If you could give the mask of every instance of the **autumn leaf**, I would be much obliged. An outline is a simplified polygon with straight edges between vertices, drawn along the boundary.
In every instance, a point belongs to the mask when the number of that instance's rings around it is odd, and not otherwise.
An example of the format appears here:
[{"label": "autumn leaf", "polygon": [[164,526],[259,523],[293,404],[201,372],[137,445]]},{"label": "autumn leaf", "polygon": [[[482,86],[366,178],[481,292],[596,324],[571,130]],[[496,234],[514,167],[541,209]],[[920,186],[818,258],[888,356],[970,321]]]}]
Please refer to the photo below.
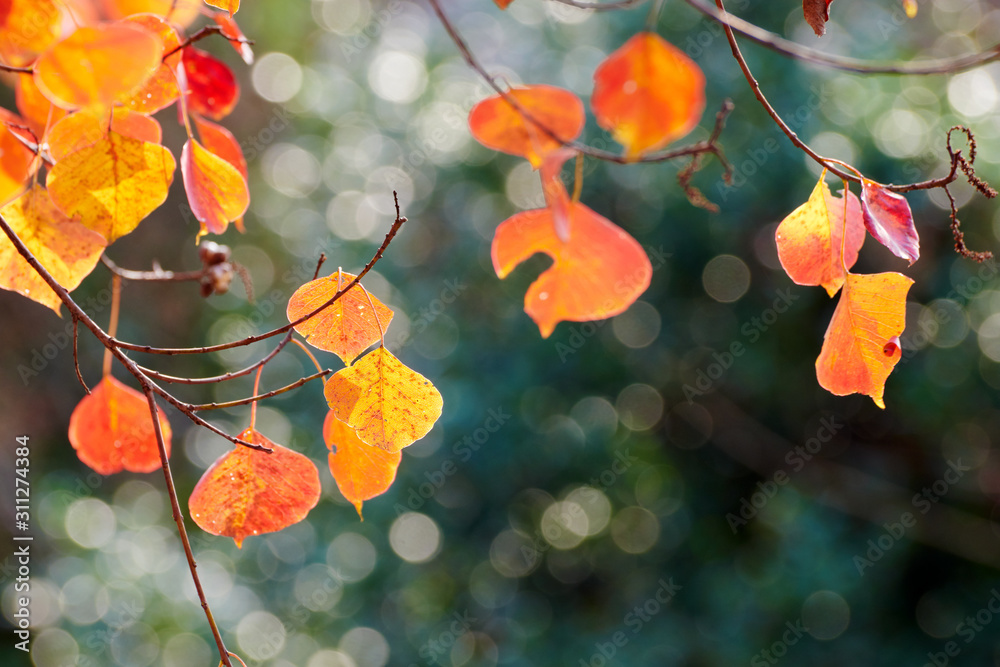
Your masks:
[{"label": "autumn leaf", "polygon": [[823,36],[826,30],[825,25],[829,20],[829,6],[833,0],[803,0],[803,11],[806,22],[812,27],[817,36]]},{"label": "autumn leaf", "polygon": [[231,17],[237,12],[240,6],[240,0],[205,0],[205,3],[210,6],[227,11]]},{"label": "autumn leaf", "polygon": [[95,105],[109,108],[113,102],[127,100],[132,93],[148,81],[159,68],[163,45],[160,37],[137,25],[124,22],[81,27],[41,56],[34,66],[36,83],[44,95],[55,104],[67,110]]},{"label": "autumn leaf", "polygon": [[46,128],[52,126],[67,114],[66,110],[53,105],[41,92],[35,83],[34,75],[21,73],[17,78],[16,95],[16,105],[26,123],[40,140],[44,136]]},{"label": "autumn leaf", "polygon": [[611,132],[616,141],[624,145],[626,158],[633,159],[663,147],[689,133],[699,122],[705,106],[705,78],[699,67],[682,51],[654,33],[640,31],[598,66],[594,73],[595,85],[591,102],[598,124]]},{"label": "autumn leaf", "polygon": [[251,428],[240,434],[239,439],[273,449],[268,453],[239,445],[214,462],[205,472],[195,487],[189,499],[189,511],[196,524],[210,534],[231,537],[239,548],[248,536],[278,531],[304,519],[319,500],[321,491],[318,470],[314,463],[304,455],[272,442]]},{"label": "autumn leaf", "polygon": [[390,452],[397,452],[426,435],[442,413],[443,401],[441,395],[429,380],[405,366],[384,347],[379,347],[350,366],[336,373],[326,382],[324,394],[336,417],[353,428],[363,442]]},{"label": "autumn leaf", "polygon": [[[83,398],[72,413],[69,426],[69,439],[81,461],[100,474],[107,475],[125,470],[130,472],[147,473],[159,469],[162,464],[148,402],[144,394],[123,384],[110,375],[104,377],[91,393]],[[165,449],[169,458],[171,448],[171,430],[165,414],[157,408]]]},{"label": "autumn leaf", "polygon": [[247,65],[252,65],[254,61],[254,55],[250,45],[247,41],[243,33],[231,15],[223,13],[213,13],[213,19],[222,30],[222,33]]},{"label": "autumn leaf", "polygon": [[816,362],[817,377],[820,385],[832,393],[840,396],[856,393],[868,394],[879,407],[884,409],[883,395],[886,379],[902,356],[898,338],[904,330],[906,295],[914,280],[897,273],[882,273],[873,275],[848,274],[840,300],[826,333],[821,353]]},{"label": "autumn leaf", "polygon": [[[485,99],[474,106],[469,115],[469,127],[474,138],[486,147],[527,158],[534,168],[540,167],[546,154],[577,138],[583,129],[585,118],[583,104],[577,96],[569,91],[548,85],[536,85],[512,89],[507,93],[533,120],[526,119],[521,112],[502,96],[498,95]],[[538,125],[540,124],[554,133],[560,140],[554,138]]]},{"label": "autumn leaf", "polygon": [[249,206],[249,193],[246,180],[236,167],[208,150],[194,139],[189,139],[184,146],[181,157],[181,170],[187,196],[192,212],[201,225],[199,236],[206,233],[222,234],[230,222],[241,218]]},{"label": "autumn leaf", "polygon": [[[32,189],[2,209],[0,213],[32,254],[60,285],[68,291],[75,289],[97,264],[106,244],[101,236],[82,225],[67,218],[52,202],[47,191],[36,184]],[[17,251],[5,236],[0,244],[0,287],[17,292],[51,309],[59,316],[62,300]]]},{"label": "autumn leaf", "polygon": [[62,18],[60,10],[60,3],[55,0],[6,0],[0,28],[0,57],[4,64],[15,66],[26,66],[47,49],[59,38]]},{"label": "autumn leaf", "polygon": [[124,101],[125,105],[135,111],[146,114],[152,114],[171,105],[179,98],[180,90],[174,69],[179,65],[182,56],[179,51],[163,61],[162,54],[172,51],[180,45],[180,39],[176,30],[162,18],[153,14],[134,14],[126,18],[125,22],[135,24],[160,37],[162,44],[161,61],[155,72],[143,85]]},{"label": "autumn leaf", "polygon": [[809,199],[790,214],[779,224],[775,235],[779,259],[787,274],[798,285],[822,285],[831,297],[839,290],[849,269],[854,265],[865,236],[860,203],[853,193],[847,192],[847,240],[843,243],[845,202],[843,197],[833,197],[824,180],[826,174],[824,170]]},{"label": "autumn leaf", "polygon": [[506,9],[514,0],[494,0],[495,4],[502,10]]},{"label": "autumn leaf", "polygon": [[862,188],[861,205],[865,227],[872,236],[899,257],[908,260],[911,266],[919,257],[919,239],[908,203],[904,197],[887,189],[882,185],[868,179],[862,179]]},{"label": "autumn leaf", "polygon": [[0,108],[0,205],[5,204],[17,197],[25,188],[25,181],[33,171],[34,153],[25,146],[13,132],[17,131],[6,124],[23,125],[23,120],[4,109]]},{"label": "autumn leaf", "polygon": [[207,53],[193,47],[186,47],[183,52],[183,62],[187,85],[189,107],[191,111],[219,120],[231,113],[238,101],[239,95],[239,87],[231,70],[221,61]]},{"label": "autumn leaf", "polygon": [[[360,285],[355,285],[330,306],[308,320],[295,326],[295,330],[303,336],[313,346],[337,354],[348,366],[367,348],[379,341],[395,314],[374,296],[366,293]],[[354,275],[339,270],[334,274],[308,282],[296,290],[289,301],[286,312],[290,323],[318,308],[354,279]]]},{"label": "autumn leaf", "polygon": [[109,243],[130,232],[150,213],[165,201],[176,164],[170,152],[163,146],[123,136],[112,131],[108,136],[88,147],[65,156],[49,172],[47,182],[53,201],[64,212],[105,237]]},{"label": "autumn leaf", "polygon": [[569,237],[566,242],[557,235],[555,217],[551,207],[521,212],[504,221],[496,230],[492,245],[492,262],[498,276],[503,279],[519,264],[540,251],[547,254],[555,261],[528,289],[525,299],[525,311],[539,326],[543,338],[548,338],[559,321],[587,321],[607,318],[625,311],[648,287],[652,273],[651,265],[641,246],[622,229],[581,203],[567,201]]},{"label": "autumn leaf", "polygon": [[190,25],[199,14],[202,6],[202,0],[102,0],[102,4],[107,14],[114,19],[122,19],[136,14],[147,13],[156,15],[165,19],[171,23],[184,27]]},{"label": "autumn leaf", "polygon": [[159,122],[154,119],[123,107],[115,107],[110,114],[106,111],[96,110],[82,110],[66,116],[52,127],[48,136],[49,154],[57,162],[69,154],[90,146],[107,137],[110,116],[110,129],[120,135],[159,145],[163,136]]},{"label": "autumn leaf", "polygon": [[902,4],[907,17],[911,19],[916,17],[918,10],[918,6],[916,0],[902,0]]},{"label": "autumn leaf", "polygon": [[331,473],[344,497],[353,504],[361,518],[363,501],[368,500],[384,493],[392,484],[402,457],[401,452],[391,452],[364,443],[349,426],[335,417],[331,410],[326,416],[323,427],[324,440],[330,449],[329,462]]}]

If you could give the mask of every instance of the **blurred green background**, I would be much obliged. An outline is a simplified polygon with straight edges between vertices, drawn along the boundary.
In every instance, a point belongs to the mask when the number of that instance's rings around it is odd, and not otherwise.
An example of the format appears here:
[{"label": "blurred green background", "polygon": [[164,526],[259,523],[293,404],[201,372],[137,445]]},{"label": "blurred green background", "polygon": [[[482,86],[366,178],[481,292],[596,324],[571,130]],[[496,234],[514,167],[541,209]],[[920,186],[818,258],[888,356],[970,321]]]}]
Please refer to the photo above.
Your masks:
[{"label": "blurred green background", "polygon": [[[605,323],[560,325],[547,341],[522,311],[524,290],[549,261],[536,256],[501,283],[489,263],[489,240],[503,218],[542,201],[538,180],[522,160],[482,148],[468,136],[465,115],[487,93],[423,1],[332,0],[289,3],[250,0],[236,16],[258,55],[251,68],[220,38],[200,44],[229,63],[241,81],[242,100],[226,124],[240,141],[250,164],[252,200],[246,232],[221,236],[253,278],[255,304],[237,282],[229,294],[202,299],[195,285],[125,285],[121,338],[161,346],[209,345],[283,324],[286,298],[311,275],[321,250],[330,257],[323,271],[360,269],[393,221],[392,190],[409,220],[365,285],[396,312],[386,345],[442,391],[445,411],[430,435],[406,450],[395,485],[358,516],[332,483],[320,431],[326,407],[318,382],[262,403],[256,423],[266,437],[310,456],[320,468],[325,495],[304,523],[235,545],[188,524],[207,594],[227,644],[249,663],[271,667],[713,665],[1000,664],[1000,534],[996,521],[1000,466],[991,449],[1000,431],[1000,282],[996,273],[954,255],[943,192],[908,194],[922,239],[922,259],[910,268],[869,238],[855,271],[901,271],[912,277],[903,359],[887,383],[885,412],[865,396],[833,397],[817,386],[814,363],[835,304],[821,289],[793,285],[776,263],[774,225],[808,197],[820,172],[775,129],[750,94],[720,29],[679,0],[666,1],[656,29],[698,61],[708,79],[706,118],[686,142],[705,138],[723,98],[736,103],[721,141],[737,172],[730,188],[711,159],[693,182],[722,208],[716,215],[690,206],[674,181],[680,163],[622,166],[588,163],[582,200],[639,239],[655,265],[651,287],[629,311]],[[67,320],[6,291],[0,294],[2,488],[13,489],[14,435],[31,437],[33,652],[13,650],[14,568],[2,562],[3,665],[211,666],[219,661],[193,589],[159,474],[100,477],[78,462],[65,436],[70,414],[82,395],[66,343]],[[966,123],[977,133],[980,176],[1000,183],[999,68],[994,64],[951,77],[867,77],[804,66],[745,42],[747,60],[774,105],[811,146],[883,182],[910,182],[946,173],[946,128]],[[487,0],[446,1],[444,7],[482,62],[509,83],[550,83],[588,97],[596,64],[644,25],[649,5],[601,15],[539,0],[517,0],[503,13]],[[795,2],[741,1],[729,9],[791,39],[837,53],[880,60],[943,57],[991,48],[1000,33],[1000,11],[989,2],[921,0],[918,17],[907,21],[897,0],[838,0],[825,38],[814,37]],[[195,223],[186,217],[179,173],[167,203],[108,254],[127,268],[196,268]],[[172,411],[174,472],[184,504],[201,472],[230,446]],[[176,375],[210,375],[246,366],[271,348],[263,343],[218,354],[171,359],[132,355],[140,362]],[[996,208],[961,184],[954,189],[972,249],[993,249],[1000,234]],[[292,348],[267,366],[262,386],[276,388],[311,372],[307,358]],[[109,272],[99,267],[73,295],[105,326]],[[177,396],[196,403],[245,397],[253,380],[244,378],[216,386],[176,388]],[[101,348],[83,333],[80,365],[92,386],[100,376]],[[248,407],[207,414],[232,434],[248,426]],[[12,545],[13,492],[3,492],[0,541]],[[170,109],[161,114],[167,146],[178,152],[184,136]],[[594,146],[615,146],[590,118],[584,139]]]}]

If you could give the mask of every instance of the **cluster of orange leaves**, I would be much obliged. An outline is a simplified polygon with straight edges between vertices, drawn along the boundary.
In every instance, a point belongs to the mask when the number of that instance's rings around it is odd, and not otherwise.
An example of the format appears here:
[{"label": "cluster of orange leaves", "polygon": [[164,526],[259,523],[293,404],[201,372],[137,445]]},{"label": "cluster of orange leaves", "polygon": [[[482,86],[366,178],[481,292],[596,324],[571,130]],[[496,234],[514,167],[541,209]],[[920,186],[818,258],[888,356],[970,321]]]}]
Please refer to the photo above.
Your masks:
[{"label": "cluster of orange leaves", "polygon": [[[533,168],[540,170],[546,207],[518,213],[500,224],[494,236],[491,253],[494,269],[500,278],[506,277],[516,266],[538,252],[548,254],[554,262],[527,290],[524,309],[539,327],[543,337],[548,337],[560,321],[587,321],[611,317],[625,311],[648,287],[652,274],[651,263],[638,242],[619,227],[569,195],[559,174],[564,163],[580,153],[571,146],[582,131],[586,120],[583,102],[572,92],[545,84],[515,88],[480,102],[470,112],[469,125],[474,138],[489,148],[526,158]],[[624,157],[630,161],[639,159],[688,134],[697,125],[705,107],[703,72],[681,51],[652,32],[639,32],[603,61],[595,71],[591,108],[598,124],[624,146]]]},{"label": "cluster of orange leaves", "polygon": [[[161,125],[152,115],[175,104],[188,136],[180,154],[181,174],[191,211],[201,224],[200,234],[224,232],[231,222],[240,228],[249,203],[246,160],[232,133],[216,123],[233,111],[240,94],[234,74],[220,59],[185,43],[184,31],[200,14],[208,14],[248,64],[253,55],[233,18],[240,0],[204,0],[225,13],[211,11],[195,0],[0,0],[0,60],[7,65],[31,70],[12,74],[19,114],[0,108],[0,213],[39,262],[69,292],[92,271],[107,246],[128,233],[166,200],[177,163],[172,152],[161,144]],[[384,492],[394,480],[403,448],[427,434],[442,412],[442,397],[428,380],[406,367],[382,345],[354,363],[364,350],[383,339],[393,313],[358,284],[327,309],[294,327],[314,346],[337,353],[348,367],[330,377],[324,390],[331,409],[322,430],[332,473],[345,497],[361,512],[362,502]],[[320,498],[319,471],[308,457],[276,444],[254,430],[253,419],[239,439],[268,448],[270,453],[238,445],[206,470],[188,502],[194,521],[210,533],[232,537],[239,546],[247,536],[278,530],[303,519]],[[155,471],[163,464],[147,397],[107,374],[72,413],[68,437],[82,462],[102,474]],[[59,313],[60,299],[6,240],[0,243],[0,287],[21,293]],[[290,299],[287,316],[292,323],[324,304],[355,277],[341,272],[303,285]],[[157,410],[166,458],[171,454],[171,430],[164,412]]]},{"label": "cluster of orange leaves", "polygon": [[885,408],[883,398],[885,382],[902,355],[899,337],[905,328],[906,296],[913,280],[896,272],[865,275],[850,273],[868,232],[897,256],[913,263],[919,258],[919,240],[909,206],[903,197],[868,179],[862,178],[862,199],[846,189],[841,197],[833,196],[825,182],[825,169],[809,199],[780,222],[775,235],[780,263],[796,284],[823,286],[831,297],[841,290],[841,297],[824,338],[824,344],[815,365],[819,384],[835,395],[866,394],[881,408]]}]

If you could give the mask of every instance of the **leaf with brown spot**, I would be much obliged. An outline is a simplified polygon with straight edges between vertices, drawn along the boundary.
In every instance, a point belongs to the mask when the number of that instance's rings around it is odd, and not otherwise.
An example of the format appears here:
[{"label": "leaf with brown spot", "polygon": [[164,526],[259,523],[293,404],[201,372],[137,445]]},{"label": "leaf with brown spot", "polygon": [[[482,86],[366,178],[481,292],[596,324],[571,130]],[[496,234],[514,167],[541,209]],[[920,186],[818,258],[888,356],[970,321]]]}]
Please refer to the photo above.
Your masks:
[{"label": "leaf with brown spot", "polygon": [[[147,399],[144,394],[123,384],[110,375],[104,377],[91,393],[83,398],[72,413],[69,426],[69,439],[81,461],[100,474],[107,475],[122,471],[146,473],[160,469],[162,462]],[[171,430],[165,414],[157,407],[166,453],[169,458],[171,447]]]},{"label": "leaf with brown spot", "polygon": [[113,131],[107,136],[91,146],[67,155],[54,166],[48,175],[47,182],[52,199],[63,212],[105,237],[109,243],[132,231],[148,215],[165,201],[177,165],[172,154],[163,146],[123,136]]},{"label": "leaf with brown spot", "polygon": [[318,469],[308,457],[275,443],[249,427],[238,437],[242,440],[271,448],[269,453],[238,445],[213,463],[205,472],[195,487],[189,499],[189,511],[196,524],[210,534],[231,537],[239,548],[247,536],[279,531],[304,519],[319,500],[321,491]]},{"label": "leaf with brown spot", "polygon": [[350,366],[333,375],[325,384],[324,394],[336,417],[351,426],[363,442],[391,452],[397,452],[426,435],[442,413],[443,401],[441,395],[429,380],[405,366],[390,352],[383,347],[379,347]]},{"label": "leaf with brown spot", "polygon": [[[306,338],[307,342],[318,348],[335,353],[349,366],[366,348],[379,341],[395,314],[374,296],[366,293],[360,285],[355,285],[335,302],[315,316],[295,326],[295,330]],[[308,282],[296,290],[289,301],[286,312],[288,319],[292,322],[309,313],[326,302],[354,279],[354,275],[339,270],[334,274]]]},{"label": "leaf with brown spot", "polygon": [[331,410],[326,416],[323,427],[324,442],[331,450],[329,461],[331,473],[344,497],[353,504],[362,520],[362,502],[383,494],[392,484],[402,457],[401,452],[390,452],[364,443],[349,426],[335,417]]},{"label": "leaf with brown spot", "polygon": [[[18,199],[4,207],[0,213],[32,254],[60,285],[68,291],[75,289],[97,264],[106,245],[104,239],[98,234],[66,217],[52,202],[47,191],[41,185],[36,185]],[[59,316],[62,300],[17,251],[5,235],[0,242],[0,287],[17,292],[51,309]]]}]

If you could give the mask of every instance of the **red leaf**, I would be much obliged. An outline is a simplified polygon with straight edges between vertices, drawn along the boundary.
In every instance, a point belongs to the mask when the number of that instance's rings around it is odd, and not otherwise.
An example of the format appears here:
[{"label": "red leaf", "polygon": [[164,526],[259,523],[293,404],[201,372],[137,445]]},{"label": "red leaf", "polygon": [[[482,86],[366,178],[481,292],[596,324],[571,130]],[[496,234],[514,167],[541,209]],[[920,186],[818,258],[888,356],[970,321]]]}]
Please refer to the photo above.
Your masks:
[{"label": "red leaf", "polygon": [[209,467],[195,487],[189,500],[190,514],[197,525],[210,534],[232,537],[239,548],[247,536],[277,531],[303,520],[319,500],[321,491],[318,470],[312,461],[301,454],[272,442],[252,429],[247,429],[238,437],[242,440],[272,448],[271,454],[239,445],[222,456]]},{"label": "red leaf", "polygon": [[812,27],[817,36],[821,36],[825,34],[825,25],[829,18],[829,6],[833,0],[803,0],[803,11],[806,22]]},{"label": "red leaf", "polygon": [[[149,473],[161,467],[161,459],[147,400],[144,394],[126,386],[110,375],[103,378],[94,390],[80,401],[70,418],[69,439],[81,461],[100,474],[107,475],[124,470],[132,472]],[[171,452],[171,430],[165,414],[157,409],[167,455]]]},{"label": "red leaf", "polygon": [[188,102],[190,110],[219,121],[233,110],[239,98],[239,89],[237,81],[228,66],[208,53],[192,47],[187,47],[183,53],[183,62],[188,88]]},{"label": "red leaf", "polygon": [[886,189],[882,185],[867,179],[862,179],[862,189],[861,204],[865,226],[872,236],[899,257],[908,260],[911,265],[919,258],[919,239],[908,203],[904,197]]}]

